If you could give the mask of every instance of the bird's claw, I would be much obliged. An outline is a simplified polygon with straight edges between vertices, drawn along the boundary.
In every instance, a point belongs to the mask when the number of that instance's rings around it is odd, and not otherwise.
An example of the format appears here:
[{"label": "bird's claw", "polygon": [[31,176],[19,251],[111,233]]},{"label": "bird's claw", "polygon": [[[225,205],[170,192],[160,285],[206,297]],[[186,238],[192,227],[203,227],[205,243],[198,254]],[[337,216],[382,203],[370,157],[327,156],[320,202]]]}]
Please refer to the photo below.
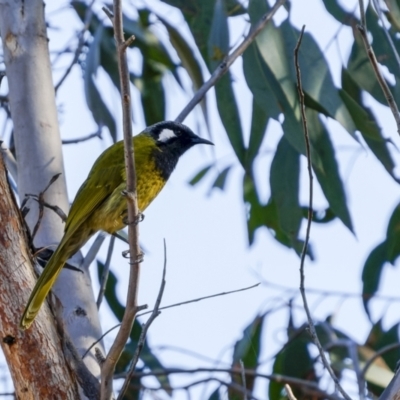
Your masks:
[{"label": "bird's claw", "polygon": [[[143,262],[144,258],[144,253],[142,250],[137,256],[135,261],[132,262],[132,264],[139,264]],[[130,251],[129,249],[122,252],[122,256],[125,258],[130,258]]]},{"label": "bird's claw", "polygon": [[[139,212],[135,218],[135,219],[132,224],[133,225],[137,225],[144,220],[144,214],[140,212]],[[125,225],[129,225],[129,223],[128,216],[127,216],[122,219],[124,220],[122,220]]]}]

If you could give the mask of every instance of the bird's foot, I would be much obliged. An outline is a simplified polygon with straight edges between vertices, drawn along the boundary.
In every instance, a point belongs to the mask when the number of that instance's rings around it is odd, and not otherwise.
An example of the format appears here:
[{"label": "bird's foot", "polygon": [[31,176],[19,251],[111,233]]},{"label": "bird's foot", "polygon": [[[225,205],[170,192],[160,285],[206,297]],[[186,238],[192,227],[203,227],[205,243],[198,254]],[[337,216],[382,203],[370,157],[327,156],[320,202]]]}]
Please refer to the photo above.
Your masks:
[{"label": "bird's foot", "polygon": [[[139,212],[135,218],[135,219],[132,224],[133,225],[137,225],[144,220],[144,216],[145,217],[143,213]],[[125,216],[122,220],[125,225],[129,225],[129,223],[128,216]]]},{"label": "bird's foot", "polygon": [[[134,264],[139,264],[143,262],[144,258],[144,252],[141,250],[139,254],[137,255],[136,260],[132,262],[132,266]],[[122,252],[122,256],[125,258],[130,258],[130,251],[129,249]]]}]

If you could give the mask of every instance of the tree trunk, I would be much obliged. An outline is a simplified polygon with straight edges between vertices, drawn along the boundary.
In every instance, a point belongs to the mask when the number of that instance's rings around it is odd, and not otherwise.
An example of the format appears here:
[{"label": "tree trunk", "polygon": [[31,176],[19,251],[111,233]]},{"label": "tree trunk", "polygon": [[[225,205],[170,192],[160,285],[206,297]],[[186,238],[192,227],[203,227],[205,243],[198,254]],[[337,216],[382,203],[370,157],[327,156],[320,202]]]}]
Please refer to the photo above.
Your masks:
[{"label": "tree trunk", "polygon": [[28,292],[36,280],[32,270],[31,258],[17,205],[9,187],[3,161],[1,158],[0,163],[0,224],[2,228],[0,234],[0,319],[1,345],[11,372],[16,392],[16,399],[74,399],[79,398],[77,387],[65,361],[58,336],[53,324],[46,322],[53,319],[46,304],[43,311],[39,329],[33,329],[23,333],[18,328],[19,319],[25,305],[25,299],[19,293]]},{"label": "tree trunk", "polygon": [[[18,192],[22,202],[26,194],[39,194],[49,183],[52,177],[59,173],[63,173],[47,190],[44,197],[47,203],[56,205],[67,213],[69,209],[64,173],[61,144],[55,100],[55,95],[51,72],[44,12],[44,3],[40,0],[21,1],[0,0],[0,31],[3,45],[9,91],[10,108],[13,121],[18,172]],[[62,271],[53,291],[63,304],[63,316],[68,334],[81,356],[90,345],[101,336],[101,331],[96,304],[94,299],[89,272],[86,268],[83,273],[67,270]],[[64,227],[60,217],[51,210],[45,209],[34,243],[35,247],[55,247],[62,237]],[[31,328],[21,336],[28,341],[39,336],[44,343],[39,350],[44,353],[53,351],[51,343],[54,332],[53,321],[46,307],[43,307]],[[1,297],[11,305],[16,296],[21,305],[14,309],[12,322],[15,330],[25,304],[34,285],[33,275],[31,270],[24,284],[8,292],[13,296],[8,297],[2,292]],[[43,371],[48,370],[46,380],[57,382],[59,374],[45,368],[51,357],[43,364],[31,354],[23,361],[28,365],[31,361],[36,367],[30,371],[41,376]],[[38,220],[39,211],[37,203],[33,200],[29,200],[28,206],[30,210],[26,219],[31,232]],[[83,360],[94,376],[100,376],[100,368],[92,352]],[[97,347],[102,348],[101,342]],[[46,397],[38,396],[41,400]],[[11,369],[17,367],[10,365]]]}]

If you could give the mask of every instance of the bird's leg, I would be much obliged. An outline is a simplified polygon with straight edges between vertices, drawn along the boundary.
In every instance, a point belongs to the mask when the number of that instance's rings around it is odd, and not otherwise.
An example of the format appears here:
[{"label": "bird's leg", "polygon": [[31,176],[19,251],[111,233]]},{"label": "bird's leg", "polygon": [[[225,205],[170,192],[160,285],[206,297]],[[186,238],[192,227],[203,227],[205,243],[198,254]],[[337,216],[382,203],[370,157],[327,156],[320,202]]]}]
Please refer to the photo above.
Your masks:
[{"label": "bird's leg", "polygon": [[[136,217],[133,223],[131,224],[136,225],[143,221],[145,216],[144,215],[144,214],[139,211],[139,212]],[[129,222],[127,214],[127,210],[124,210],[123,214],[122,215],[122,221],[125,225],[129,225]]]},{"label": "bird's leg", "polygon": [[[138,264],[142,262],[143,262],[144,258],[144,253],[142,249],[141,249],[139,254],[137,255],[136,260],[132,263],[134,264]],[[129,258],[130,256],[130,250],[126,250],[122,252],[122,256],[125,258]]]}]

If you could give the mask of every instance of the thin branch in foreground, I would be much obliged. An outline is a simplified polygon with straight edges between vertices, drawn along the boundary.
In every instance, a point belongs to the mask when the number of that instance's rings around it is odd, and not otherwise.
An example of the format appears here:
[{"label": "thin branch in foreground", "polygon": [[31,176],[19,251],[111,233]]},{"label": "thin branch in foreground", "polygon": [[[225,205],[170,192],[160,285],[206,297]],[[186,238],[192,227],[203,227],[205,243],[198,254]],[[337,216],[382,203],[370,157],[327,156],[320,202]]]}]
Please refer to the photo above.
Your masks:
[{"label": "thin branch in foreground", "polygon": [[88,269],[90,265],[95,259],[106,237],[106,233],[101,231],[97,236],[95,240],[89,249],[80,267],[81,269],[86,270]]},{"label": "thin branch in foreground", "polygon": [[400,134],[400,114],[397,105],[391,92],[386,82],[380,69],[379,65],[372,47],[368,39],[366,21],[363,0],[359,0],[360,12],[360,18],[361,24],[357,26],[359,32],[360,32],[367,54],[376,77],[382,89],[384,95],[393,115],[396,122],[397,128],[398,133]]},{"label": "thin branch in foreground", "polygon": [[76,49],[74,55],[73,59],[58,82],[55,87],[55,92],[59,91],[58,90],[70,73],[74,65],[77,63],[82,51],[85,41],[85,34],[89,27],[93,14],[93,5],[96,0],[92,0],[87,9],[85,14],[84,21],[84,25],[82,29],[79,34],[78,44]]},{"label": "thin branch in foreground", "polygon": [[[138,309],[137,299],[139,286],[140,266],[141,261],[138,257],[140,253],[138,224],[136,223],[139,213],[137,201],[137,188],[132,126],[131,115],[131,104],[130,81],[126,50],[126,42],[124,38],[123,27],[122,4],[121,0],[113,0],[113,16],[112,20],[116,44],[121,93],[123,131],[124,141],[124,153],[126,176],[126,188],[125,195],[127,203],[129,249],[130,251],[130,269],[126,305],[121,325],[114,342],[111,347],[104,363],[101,369],[101,400],[108,400],[111,398],[113,389],[113,376],[116,365],[129,338]],[[133,39],[128,39],[129,42]]]},{"label": "thin branch in foreground", "polygon": [[311,149],[306,116],[305,111],[305,106],[304,93],[302,87],[300,66],[299,64],[298,55],[305,28],[305,25],[303,25],[301,32],[294,51],[294,61],[296,73],[297,85],[301,115],[302,120],[306,150],[308,175],[309,179],[309,196],[308,215],[306,231],[306,235],[301,255],[300,268],[300,291],[303,301],[304,309],[306,313],[311,337],[318,350],[325,368],[326,368],[335,384],[337,389],[346,400],[351,400],[351,399],[342,387],[326,356],[323,348],[318,338],[313,320],[309,308],[305,290],[305,279],[304,266],[310,237],[310,233],[313,214],[313,178],[311,160]]},{"label": "thin branch in foreground", "polygon": [[70,139],[66,139],[62,140],[62,144],[64,145],[73,144],[77,144],[82,142],[87,141],[91,139],[96,137],[101,139],[102,137],[102,128],[104,128],[100,125],[99,124],[97,131],[88,135],[84,136],[80,138]]},{"label": "thin branch in foreground", "polygon": [[272,18],[280,7],[287,1],[285,0],[277,0],[269,13],[265,14],[249,33],[241,43],[215,70],[207,82],[204,83],[200,89],[196,92],[191,100],[176,118],[174,122],[183,122],[184,120],[193,109],[203,98],[209,89],[213,87],[220,78],[226,73],[237,58],[244,53],[244,52],[255,39],[265,26]]},{"label": "thin branch in foreground", "polygon": [[114,248],[115,240],[116,237],[112,235],[110,238],[110,241],[108,250],[106,260],[102,274],[101,279],[100,287],[97,300],[96,302],[97,306],[97,309],[100,309],[100,306],[103,299],[108,279],[111,260]]},{"label": "thin branch in foreground", "polygon": [[130,383],[134,376],[137,363],[138,363],[140,354],[143,348],[147,333],[150,326],[153,322],[161,313],[160,306],[166,283],[166,270],[167,262],[166,243],[164,238],[164,264],[162,278],[160,287],[158,295],[156,300],[155,305],[150,317],[143,327],[137,345],[130,367],[128,371],[127,376],[118,396],[118,400],[122,400],[128,388]]},{"label": "thin branch in foreground", "polygon": [[[159,311],[179,306],[201,301],[207,299],[239,292],[249,290],[256,287],[260,285],[258,282],[257,284],[247,287],[230,291],[202,297],[170,305],[158,308]],[[120,326],[122,324],[117,324],[108,330],[88,348],[81,358],[83,358],[87,355],[94,346],[102,340],[112,331]],[[141,317],[142,316],[153,312],[155,310],[151,310],[146,312],[138,314],[137,317]]]}]

